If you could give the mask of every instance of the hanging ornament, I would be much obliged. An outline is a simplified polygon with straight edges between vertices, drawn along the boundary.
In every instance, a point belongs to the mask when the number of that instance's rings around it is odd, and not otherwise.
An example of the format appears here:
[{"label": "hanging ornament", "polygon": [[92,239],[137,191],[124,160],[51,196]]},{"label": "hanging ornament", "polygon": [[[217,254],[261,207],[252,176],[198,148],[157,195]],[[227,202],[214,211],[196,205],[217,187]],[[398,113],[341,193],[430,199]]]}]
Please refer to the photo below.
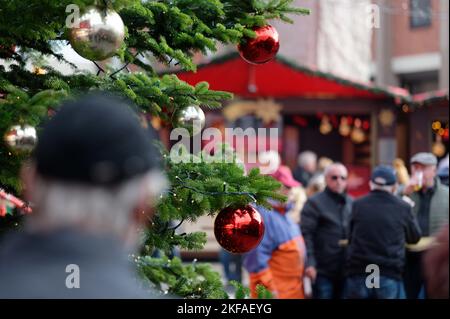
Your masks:
[{"label": "hanging ornament", "polygon": [[351,132],[351,128],[349,124],[348,125],[348,121],[347,117],[342,117],[340,122],[339,131],[340,134],[345,137],[346,136],[348,136]]},{"label": "hanging ornament", "polygon": [[438,157],[441,157],[445,155],[446,151],[445,145],[442,143],[442,139],[440,135],[436,135],[436,140],[433,144],[432,147],[432,153]]},{"label": "hanging ornament", "polygon": [[228,207],[222,210],[216,217],[214,225],[214,233],[217,241],[224,249],[232,253],[245,253],[251,250],[257,246],[263,238],[265,227],[261,216],[257,210],[248,204],[247,206],[239,208]]},{"label": "hanging ornament", "polygon": [[14,125],[8,130],[4,136],[4,140],[7,145],[14,151],[19,152],[28,152],[33,150],[37,143],[37,135],[36,130],[33,126],[27,125]]},{"label": "hanging ornament", "polygon": [[253,28],[256,34],[256,38],[248,38],[242,43],[238,45],[238,49],[239,53],[243,59],[249,63],[254,64],[263,64],[268,62],[273,59],[276,55],[280,47],[279,35],[276,29],[269,25]]},{"label": "hanging ornament", "polygon": [[195,135],[201,132],[205,125],[205,115],[203,111],[198,105],[192,105],[185,108],[178,113],[175,124],[178,127],[187,129],[191,134]]},{"label": "hanging ornament", "polygon": [[364,131],[360,128],[356,128],[356,127],[352,130],[351,135],[351,139],[354,143],[359,144],[364,142],[366,138],[365,135]]},{"label": "hanging ornament", "polygon": [[384,109],[382,110],[381,110],[378,116],[379,121],[383,127],[391,127],[395,120],[395,114],[389,109]]},{"label": "hanging ornament", "polygon": [[320,133],[324,135],[325,135],[329,134],[332,130],[332,126],[329,120],[328,116],[324,115],[321,121],[321,123],[319,129]]},{"label": "hanging ornament", "polygon": [[118,52],[124,41],[125,31],[124,23],[118,13],[111,9],[104,9],[94,6],[86,8],[86,12],[79,17],[79,24],[69,30],[69,40],[74,50],[81,56],[89,60],[98,61],[104,60],[113,56]]},{"label": "hanging ornament", "polygon": [[435,131],[439,131],[442,127],[442,125],[440,121],[434,121],[432,124],[432,129]]},{"label": "hanging ornament", "polygon": [[365,141],[366,137],[364,132],[361,127],[362,127],[362,122],[361,120],[357,118],[354,122],[354,127],[351,133],[351,138],[354,143],[359,144]]}]

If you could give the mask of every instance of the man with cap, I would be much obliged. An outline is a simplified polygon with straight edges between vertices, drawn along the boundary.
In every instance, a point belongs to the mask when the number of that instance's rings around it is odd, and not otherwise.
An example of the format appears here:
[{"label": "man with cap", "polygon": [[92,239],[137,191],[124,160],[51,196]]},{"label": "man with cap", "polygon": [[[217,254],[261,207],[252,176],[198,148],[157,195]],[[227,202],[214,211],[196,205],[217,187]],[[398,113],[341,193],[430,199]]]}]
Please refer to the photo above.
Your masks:
[{"label": "man with cap", "polygon": [[[244,256],[244,266],[249,273],[251,294],[255,299],[257,296],[256,286],[260,285],[264,286],[273,293],[274,297],[281,299],[304,299],[303,279],[304,263],[306,255],[304,243],[299,227],[288,217],[289,206],[277,202],[273,202],[273,209],[271,210],[258,206],[257,209],[263,219],[265,227],[265,232],[263,238],[258,246]],[[280,192],[284,195],[288,194],[290,189],[301,185],[293,177],[290,169],[286,166],[280,166],[272,176],[282,184]]]},{"label": "man with cap", "polygon": [[409,204],[395,196],[396,178],[394,169],[387,166],[378,166],[373,171],[370,182],[370,193],[354,202],[349,227],[349,241],[346,271],[345,297],[351,299],[404,299],[405,295],[402,277],[405,263],[405,245],[417,243],[420,238],[420,230]]},{"label": "man with cap", "polygon": [[139,229],[151,218],[153,205],[165,182],[165,177],[160,173],[158,155],[147,132],[141,127],[137,116],[124,101],[101,94],[92,94],[77,100],[66,102],[44,127],[31,162],[23,171],[23,181],[26,195],[32,204],[33,213],[26,218],[23,232],[5,237],[0,247],[0,298],[146,298],[157,297],[156,293],[140,285],[129,256],[138,250]]},{"label": "man with cap", "polygon": [[448,186],[442,184],[440,180],[437,176],[437,159],[433,154],[423,152],[415,155],[410,159],[412,177],[410,181],[403,190],[402,194],[409,197],[412,201],[413,205],[413,211],[417,218],[423,237],[418,246],[409,247],[407,254],[407,263],[405,277],[405,286],[407,297],[411,299],[421,298],[425,297],[424,283],[422,273],[422,252],[428,248],[428,243],[431,243],[438,232],[448,223],[449,217],[449,190]]}]

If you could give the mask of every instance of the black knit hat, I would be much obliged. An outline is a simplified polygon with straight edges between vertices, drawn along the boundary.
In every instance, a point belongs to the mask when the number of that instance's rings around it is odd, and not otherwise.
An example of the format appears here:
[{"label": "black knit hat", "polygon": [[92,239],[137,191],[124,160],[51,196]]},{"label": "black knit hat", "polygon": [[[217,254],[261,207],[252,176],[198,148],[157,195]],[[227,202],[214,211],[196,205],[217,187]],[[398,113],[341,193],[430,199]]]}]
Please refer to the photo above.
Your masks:
[{"label": "black knit hat", "polygon": [[157,137],[150,125],[148,129],[143,129],[139,122],[138,116],[123,99],[104,94],[97,93],[88,95],[78,100],[65,103],[56,114],[45,126],[39,137],[34,156],[38,173],[44,177],[62,181],[86,183],[96,185],[113,185],[129,179],[159,166],[159,152],[152,142]]}]

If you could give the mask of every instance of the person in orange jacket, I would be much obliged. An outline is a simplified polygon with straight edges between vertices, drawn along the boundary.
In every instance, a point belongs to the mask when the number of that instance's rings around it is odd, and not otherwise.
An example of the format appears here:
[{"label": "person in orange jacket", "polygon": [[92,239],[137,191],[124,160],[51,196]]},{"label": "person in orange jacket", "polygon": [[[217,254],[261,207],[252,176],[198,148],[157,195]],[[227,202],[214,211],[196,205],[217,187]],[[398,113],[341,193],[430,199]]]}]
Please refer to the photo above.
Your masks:
[{"label": "person in orange jacket", "polygon": [[[265,286],[276,298],[283,299],[304,299],[304,294],[303,279],[306,250],[303,238],[301,234],[299,226],[293,222],[287,214],[290,204],[284,205],[274,201],[272,211],[262,207],[256,207],[263,219],[265,226],[265,231],[264,236],[261,242],[256,248],[244,255],[244,267],[249,273],[251,295],[253,299],[257,297],[256,288],[258,284]],[[281,166],[272,176],[282,183],[282,193],[287,195],[290,188],[300,186],[300,184],[293,177],[289,168],[285,166]]]}]

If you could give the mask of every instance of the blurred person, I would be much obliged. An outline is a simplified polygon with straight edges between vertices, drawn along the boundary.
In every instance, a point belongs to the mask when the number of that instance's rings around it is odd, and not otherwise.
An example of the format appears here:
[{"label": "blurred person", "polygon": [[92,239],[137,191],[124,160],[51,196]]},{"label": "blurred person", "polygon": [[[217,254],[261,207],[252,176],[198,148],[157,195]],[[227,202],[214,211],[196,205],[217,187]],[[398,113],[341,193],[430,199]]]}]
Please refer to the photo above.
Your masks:
[{"label": "blurred person", "polygon": [[[287,211],[291,204],[285,204],[273,201],[271,210],[258,206],[257,209],[260,213],[263,219],[265,226],[265,232],[262,240],[258,246],[244,255],[244,266],[249,274],[251,294],[253,298],[257,298],[256,286],[259,284],[264,286],[273,293],[274,297],[281,299],[304,299],[304,293],[303,282],[304,262],[306,256],[304,242],[299,227],[287,216]],[[280,166],[278,170],[271,175],[282,184],[280,192],[285,195],[289,195],[289,189],[300,186],[300,184],[294,179],[290,170],[287,166]]]},{"label": "blurred person", "polygon": [[443,158],[440,160],[438,167],[438,170],[442,169],[444,167],[449,167],[449,155],[447,152],[447,155]]},{"label": "blurred person", "polygon": [[138,251],[140,235],[139,231],[153,215],[152,207],[167,181],[159,169],[159,153],[140,124],[137,116],[126,102],[103,94],[95,94],[73,101],[66,102],[45,126],[35,150],[31,164],[23,168],[22,175],[26,197],[33,205],[33,213],[26,219],[23,232],[9,235],[4,239],[0,252],[0,298],[145,298],[158,297],[155,292],[139,283],[134,267],[129,258],[130,254]]},{"label": "blurred person", "polygon": [[[305,190],[302,186],[298,186],[290,189],[288,196],[288,207],[287,205],[288,217],[297,225],[299,225],[301,221],[301,212],[308,198],[307,194]],[[308,299],[312,297],[312,285],[311,280],[307,277],[303,277],[304,297]]]},{"label": "blurred person", "polygon": [[324,172],[326,168],[332,164],[333,164],[333,161],[329,158],[325,157],[321,157],[318,162],[318,169],[316,173],[312,176],[306,188],[306,191],[308,198],[319,192],[322,192],[325,188],[326,186]]},{"label": "blurred person", "polygon": [[323,173],[327,167],[333,164],[333,160],[327,157],[320,157],[318,161],[318,165],[317,169],[318,173]]},{"label": "blurred person", "polygon": [[305,191],[303,187],[302,186],[298,186],[290,189],[288,196],[288,200],[289,206],[287,207],[288,215],[293,221],[293,222],[297,224],[300,222],[302,209],[307,200],[307,196]]},{"label": "blurred person", "polygon": [[427,284],[426,290],[429,298],[436,299],[449,299],[449,226],[448,224],[437,234],[435,244],[426,252],[423,261],[424,275]]},{"label": "blurred person", "polygon": [[449,215],[449,191],[448,186],[443,185],[440,180],[436,175],[437,167],[437,159],[433,154],[423,152],[414,155],[410,160],[412,177],[410,181],[403,190],[402,194],[407,196],[412,200],[413,206],[413,210],[417,218],[421,231],[423,237],[418,246],[410,247],[406,255],[405,288],[408,299],[425,298],[425,288],[423,276],[422,262],[423,252],[429,246],[426,244],[431,242],[441,228],[448,223]]},{"label": "blurred person", "polygon": [[320,173],[313,176],[309,182],[307,187],[306,188],[306,194],[308,198],[313,196],[315,194],[324,191],[326,187],[325,177],[324,174]]},{"label": "blurred person", "polygon": [[437,176],[438,176],[440,180],[443,185],[449,186],[449,167],[447,166],[442,166],[437,172]]},{"label": "blurred person", "polygon": [[437,171],[437,175],[439,178],[442,184],[449,186],[449,154],[447,154],[439,163]]},{"label": "blurred person", "polygon": [[315,173],[317,169],[317,156],[314,152],[310,151],[304,151],[299,154],[298,159],[298,165],[293,174],[295,179],[299,182],[306,188],[311,178]]},{"label": "blurred person", "polygon": [[396,158],[393,162],[393,166],[396,172],[397,178],[397,182],[399,186],[403,187],[409,183],[409,179],[410,179],[408,171],[405,164],[403,160],[399,158]]},{"label": "blurred person", "polygon": [[[346,269],[347,277],[345,287],[345,298],[350,299],[405,299],[405,294],[402,276],[404,271],[405,259],[405,244],[416,244],[420,238],[420,230],[410,205],[394,195],[397,181],[394,168],[387,166],[379,166],[374,169],[369,183],[371,190],[369,194],[356,200],[353,204],[349,228],[349,242]],[[380,286],[368,287],[366,283],[368,274],[366,270],[369,265],[376,265],[380,275],[373,284]]]},{"label": "blurred person", "polygon": [[326,168],[324,175],[325,175],[326,187],[324,191],[316,194],[308,199],[302,211],[302,216],[300,225],[306,244],[308,254],[305,275],[311,279],[314,285],[314,297],[320,299],[336,299],[342,297],[344,285],[344,273],[345,255],[346,251],[345,244],[348,234],[348,224],[353,200],[346,194],[348,172],[345,166],[340,163],[334,163]]}]

